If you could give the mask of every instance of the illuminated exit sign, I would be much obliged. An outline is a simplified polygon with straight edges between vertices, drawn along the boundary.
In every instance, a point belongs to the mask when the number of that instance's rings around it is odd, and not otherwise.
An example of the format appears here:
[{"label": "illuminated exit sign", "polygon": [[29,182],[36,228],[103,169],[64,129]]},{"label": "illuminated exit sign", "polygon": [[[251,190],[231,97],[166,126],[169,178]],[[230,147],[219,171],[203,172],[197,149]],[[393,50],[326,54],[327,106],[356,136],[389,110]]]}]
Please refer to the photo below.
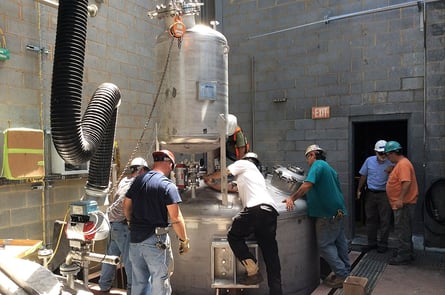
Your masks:
[{"label": "illuminated exit sign", "polygon": [[330,118],[330,108],[329,106],[325,106],[323,107],[312,107],[312,119],[323,119]]}]

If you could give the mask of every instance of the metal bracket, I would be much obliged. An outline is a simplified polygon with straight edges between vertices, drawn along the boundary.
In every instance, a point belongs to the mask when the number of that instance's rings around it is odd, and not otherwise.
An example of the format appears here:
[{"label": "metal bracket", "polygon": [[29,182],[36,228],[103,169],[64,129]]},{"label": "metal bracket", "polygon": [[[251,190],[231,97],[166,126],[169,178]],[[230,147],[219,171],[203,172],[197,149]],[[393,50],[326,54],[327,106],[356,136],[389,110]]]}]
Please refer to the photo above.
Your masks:
[{"label": "metal bracket", "polygon": [[44,53],[45,54],[49,54],[49,50],[47,48],[38,46],[37,45],[27,44],[26,47],[26,49],[31,51]]}]

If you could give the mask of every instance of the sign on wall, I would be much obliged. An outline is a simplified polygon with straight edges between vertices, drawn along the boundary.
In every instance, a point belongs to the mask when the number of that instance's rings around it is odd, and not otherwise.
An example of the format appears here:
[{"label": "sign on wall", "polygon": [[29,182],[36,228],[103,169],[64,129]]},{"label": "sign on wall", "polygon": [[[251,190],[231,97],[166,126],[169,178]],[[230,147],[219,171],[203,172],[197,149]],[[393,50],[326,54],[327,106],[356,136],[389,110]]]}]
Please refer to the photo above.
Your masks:
[{"label": "sign on wall", "polygon": [[325,119],[330,118],[330,107],[328,106],[324,106],[322,107],[312,107],[312,119]]}]

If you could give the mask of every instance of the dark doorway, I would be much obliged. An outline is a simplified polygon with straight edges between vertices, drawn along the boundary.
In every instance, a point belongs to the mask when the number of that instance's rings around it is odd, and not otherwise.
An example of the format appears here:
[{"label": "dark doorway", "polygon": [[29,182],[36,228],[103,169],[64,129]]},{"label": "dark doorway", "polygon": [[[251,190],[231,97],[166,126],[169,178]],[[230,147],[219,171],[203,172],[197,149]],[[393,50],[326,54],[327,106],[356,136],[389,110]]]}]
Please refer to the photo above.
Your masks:
[{"label": "dark doorway", "polygon": [[353,156],[354,186],[352,191],[354,195],[354,216],[355,223],[353,231],[356,235],[366,234],[365,225],[365,220],[364,203],[362,199],[358,200],[355,199],[355,193],[357,189],[358,181],[360,176],[358,172],[367,157],[374,155],[374,145],[378,140],[383,139],[387,141],[392,140],[398,141],[404,149],[406,155],[408,122],[407,120],[383,120],[381,121],[368,121],[354,122],[352,123],[353,141]]}]

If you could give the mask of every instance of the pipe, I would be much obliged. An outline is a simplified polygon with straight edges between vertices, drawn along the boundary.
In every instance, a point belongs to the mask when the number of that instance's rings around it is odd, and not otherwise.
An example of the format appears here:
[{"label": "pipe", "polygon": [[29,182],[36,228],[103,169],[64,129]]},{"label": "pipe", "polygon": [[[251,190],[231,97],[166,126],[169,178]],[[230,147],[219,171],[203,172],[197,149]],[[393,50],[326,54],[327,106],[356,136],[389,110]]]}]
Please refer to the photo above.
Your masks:
[{"label": "pipe", "polygon": [[40,3],[54,8],[58,8],[59,4],[60,3],[54,2],[56,1],[46,0],[34,0]]},{"label": "pipe", "polygon": [[8,267],[0,262],[0,272],[2,273],[9,279],[19,287],[24,290],[27,294],[32,295],[39,295],[39,292],[37,291],[24,280],[22,278],[18,277],[11,272],[8,272]]},{"label": "pipe", "polygon": [[14,295],[14,293],[9,290],[8,289],[7,287],[0,284],[0,294],[9,295]]},{"label": "pipe", "polygon": [[[44,122],[44,110],[46,110],[44,104],[43,91],[44,87],[43,78],[43,65],[44,61],[42,51],[40,51],[38,56],[39,60],[39,101],[40,129],[43,130]],[[42,230],[42,241],[47,245],[47,229],[48,225],[47,222],[46,201],[47,191],[46,187],[47,181],[43,176],[42,180],[41,201]],[[41,26],[41,6],[37,4],[37,27],[39,39],[39,44],[43,43],[42,33]],[[47,166],[49,162],[49,153],[44,153],[44,171],[47,171]],[[44,144],[45,142],[45,133],[44,135]]]},{"label": "pipe", "polygon": [[322,20],[317,21],[301,25],[291,27],[275,31],[248,37],[249,40],[267,36],[288,31],[305,27],[317,24],[323,23],[327,24],[332,21],[353,17],[369,14],[387,11],[403,8],[414,6],[416,6],[420,3],[427,3],[436,2],[442,0],[426,0],[422,1],[412,1],[378,8],[361,11],[332,17],[327,16]]},{"label": "pipe", "polygon": [[[427,76],[428,76],[427,65],[428,67],[427,58],[427,44],[426,40],[427,36],[427,31],[426,33],[427,28],[426,24],[427,20],[427,14],[425,2],[422,7],[418,8],[422,10],[422,15],[423,17],[421,21],[422,22],[424,42],[424,61],[423,59],[424,67],[424,75],[423,82],[424,80],[423,91],[423,161],[423,167],[425,170],[427,163],[426,154],[427,146],[426,148],[427,142],[426,138],[427,130],[427,96],[428,92],[427,89],[428,85],[428,81]],[[424,173],[424,183],[428,183],[426,178],[428,174]]]},{"label": "pipe", "polygon": [[256,102],[256,88],[255,67],[255,56],[251,56],[251,84],[252,98],[251,109],[252,117],[252,121],[251,125],[252,133],[251,138],[252,136],[251,145],[251,150],[254,150],[255,142],[255,116],[256,112],[255,108]]},{"label": "pipe", "polygon": [[221,114],[218,118],[218,126],[220,133],[220,158],[221,184],[221,188],[222,206],[227,207],[228,205],[228,192],[227,188],[228,178],[226,158],[226,134],[227,118]]},{"label": "pipe", "polygon": [[90,252],[83,253],[74,251],[71,251],[71,257],[70,261],[74,260],[81,261],[90,261],[94,262],[105,263],[113,265],[118,265],[120,262],[120,257],[118,256],[111,255],[107,255]]},{"label": "pipe", "polygon": [[[50,7],[55,8],[57,9],[59,6],[59,4],[60,3],[49,0],[34,0],[41,4],[46,5]],[[94,17],[97,15],[98,11],[98,6],[94,4],[90,4],[92,5],[88,5],[88,12],[89,16]]]}]

